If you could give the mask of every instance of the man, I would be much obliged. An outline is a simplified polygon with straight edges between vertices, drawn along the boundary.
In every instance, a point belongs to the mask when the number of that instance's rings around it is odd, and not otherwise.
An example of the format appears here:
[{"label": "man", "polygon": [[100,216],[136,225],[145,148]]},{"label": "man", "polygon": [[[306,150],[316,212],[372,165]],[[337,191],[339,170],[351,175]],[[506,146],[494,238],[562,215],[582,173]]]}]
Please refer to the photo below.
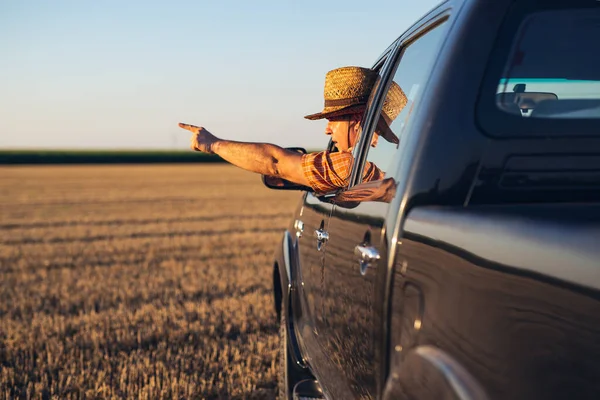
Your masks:
[{"label": "man", "polygon": [[[338,152],[325,151],[303,155],[272,144],[262,143],[239,142],[220,139],[201,127],[180,123],[180,127],[192,132],[191,148],[197,151],[216,154],[225,160],[243,169],[265,175],[277,177],[310,187],[317,193],[324,193],[347,186],[353,162],[352,149],[358,140],[363,116],[369,96],[378,77],[377,71],[359,67],[344,67],[327,72],[324,93],[325,102],[324,109],[319,113],[304,117],[313,120],[327,118],[328,122],[325,133],[331,136]],[[393,143],[398,143],[398,139],[389,128],[389,124],[395,119],[407,102],[406,96],[397,84],[393,82],[385,99],[380,120],[371,145],[376,146],[379,135]],[[364,181],[383,179],[383,172],[372,163],[367,162],[363,176]]]}]

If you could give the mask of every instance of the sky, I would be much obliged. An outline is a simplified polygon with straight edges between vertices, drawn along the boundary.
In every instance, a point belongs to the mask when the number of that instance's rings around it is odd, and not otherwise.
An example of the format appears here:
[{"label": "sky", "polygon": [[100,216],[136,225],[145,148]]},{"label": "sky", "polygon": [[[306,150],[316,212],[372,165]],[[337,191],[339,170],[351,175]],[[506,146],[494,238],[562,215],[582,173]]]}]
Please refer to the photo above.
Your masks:
[{"label": "sky", "polygon": [[21,1],[0,0],[0,149],[188,149],[190,133],[177,127],[178,121],[202,126],[218,137],[232,140],[274,143],[283,146],[300,146],[311,149],[323,148],[329,139],[323,134],[325,121],[307,121],[302,116],[320,111],[323,105],[323,87],[326,71],[346,65],[371,66],[382,52],[405,30],[440,1],[435,0],[357,1],[218,1],[85,0]]}]

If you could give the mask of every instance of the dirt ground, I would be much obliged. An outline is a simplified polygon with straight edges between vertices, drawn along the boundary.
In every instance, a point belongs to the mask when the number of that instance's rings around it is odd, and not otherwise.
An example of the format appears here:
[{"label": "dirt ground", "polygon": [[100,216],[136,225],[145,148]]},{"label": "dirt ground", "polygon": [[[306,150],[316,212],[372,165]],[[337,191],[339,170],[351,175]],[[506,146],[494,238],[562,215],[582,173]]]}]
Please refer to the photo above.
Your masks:
[{"label": "dirt ground", "polygon": [[298,192],[274,191],[264,188],[259,177],[227,165],[136,165],[0,167],[0,398],[55,399],[96,398],[176,399],[185,398],[274,398],[276,385],[278,328],[273,306],[271,272],[273,251],[299,200]]}]

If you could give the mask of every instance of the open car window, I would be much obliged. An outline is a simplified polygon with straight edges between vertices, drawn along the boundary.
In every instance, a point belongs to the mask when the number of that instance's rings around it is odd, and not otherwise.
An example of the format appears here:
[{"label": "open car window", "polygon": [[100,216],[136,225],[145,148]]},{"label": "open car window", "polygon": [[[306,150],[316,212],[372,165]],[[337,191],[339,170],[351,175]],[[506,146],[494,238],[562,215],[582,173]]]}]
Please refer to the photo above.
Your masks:
[{"label": "open car window", "polygon": [[419,100],[424,94],[424,90],[444,36],[446,25],[441,23],[422,34],[402,48],[391,81],[386,84],[386,96],[381,105],[381,111],[378,116],[374,131],[371,135],[367,157],[363,169],[361,182],[367,182],[376,179],[384,179],[388,173],[394,159],[401,156],[400,148],[412,115],[419,106]]}]

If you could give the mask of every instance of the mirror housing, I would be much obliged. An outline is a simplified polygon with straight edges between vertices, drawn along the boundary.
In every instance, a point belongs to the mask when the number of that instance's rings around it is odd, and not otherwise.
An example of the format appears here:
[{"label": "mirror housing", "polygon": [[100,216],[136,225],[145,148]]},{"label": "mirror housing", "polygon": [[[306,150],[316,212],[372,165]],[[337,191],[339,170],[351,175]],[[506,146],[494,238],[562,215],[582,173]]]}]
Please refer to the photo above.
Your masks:
[{"label": "mirror housing", "polygon": [[[271,189],[282,190],[312,191],[313,190],[309,187],[302,185],[277,177],[265,175],[262,175],[262,181],[265,186]],[[285,149],[288,150],[295,151],[301,154],[307,154],[306,149],[299,147],[290,147]]]},{"label": "mirror housing", "polygon": [[271,189],[282,190],[289,190],[308,191],[312,191],[312,188],[289,181],[281,178],[271,176],[263,175],[262,178],[263,184],[267,187]]}]

